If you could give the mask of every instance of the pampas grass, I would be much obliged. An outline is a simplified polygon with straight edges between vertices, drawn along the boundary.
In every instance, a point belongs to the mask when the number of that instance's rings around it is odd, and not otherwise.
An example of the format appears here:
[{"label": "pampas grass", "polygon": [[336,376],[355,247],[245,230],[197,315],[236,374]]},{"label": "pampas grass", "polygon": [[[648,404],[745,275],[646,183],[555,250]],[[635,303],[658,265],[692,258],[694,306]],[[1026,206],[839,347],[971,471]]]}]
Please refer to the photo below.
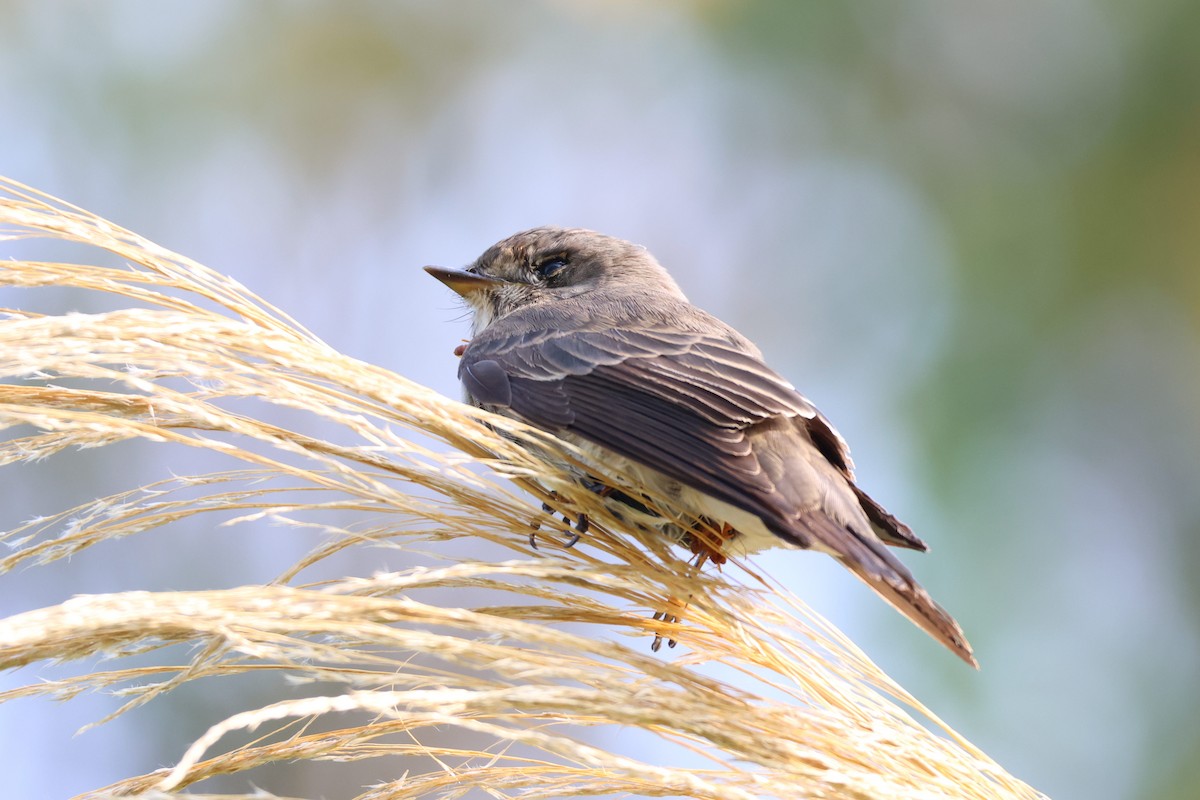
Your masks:
[{"label": "pampas grass", "polygon": [[[461,796],[477,788],[494,797],[544,798],[614,794],[708,798],[1040,798],[944,725],[795,598],[752,570],[696,573],[665,541],[643,531],[623,529],[590,494],[549,473],[529,451],[540,448],[568,461],[579,455],[555,438],[449,400],[392,372],[343,356],[241,285],[97,217],[13,182],[0,180],[0,226],[5,239],[47,237],[110,252],[126,266],[20,261],[0,262],[0,283],[9,287],[67,286],[120,300],[118,311],[53,315],[8,308],[0,321],[0,422],[15,435],[0,444],[0,460],[10,472],[25,462],[135,439],[220,453],[234,466],[223,472],[170,478],[33,520],[5,533],[0,574],[89,555],[89,548],[117,537],[150,536],[171,522],[238,524],[261,520],[324,531],[324,542],[271,584],[191,592],[129,592],[84,596],[0,620],[0,668],[108,657],[115,667],[18,687],[0,699],[110,691],[125,700],[113,717],[193,681],[251,672],[273,679],[276,701],[216,719],[174,765],[88,792],[87,797],[199,798],[208,778],[246,773],[242,797],[263,797],[249,771],[266,764],[371,760],[373,784],[344,792],[361,800]],[[586,729],[605,726],[642,731],[708,758],[707,769],[685,769],[610,753],[580,738]],[[374,546],[434,553],[435,565],[313,582],[303,577],[341,551]],[[564,514],[588,513],[593,526],[576,548],[562,548],[570,527],[537,507],[550,498]],[[487,560],[453,559],[438,543],[487,540],[510,557]],[[461,731],[473,745],[422,744],[433,729]],[[677,639],[681,649],[656,655],[647,648],[654,633]],[[424,772],[394,773],[395,755],[421,756]],[[146,661],[176,645],[187,645],[187,662]],[[653,611],[680,612],[679,598],[690,598],[678,624],[651,619]],[[271,423],[275,406],[312,426]],[[458,607],[449,589],[489,604]],[[371,520],[338,528],[340,512]],[[247,744],[227,745],[230,734],[254,731]],[[541,525],[537,552],[530,547],[531,520]],[[715,664],[730,680],[705,676]],[[320,691],[301,697],[297,682]]]}]

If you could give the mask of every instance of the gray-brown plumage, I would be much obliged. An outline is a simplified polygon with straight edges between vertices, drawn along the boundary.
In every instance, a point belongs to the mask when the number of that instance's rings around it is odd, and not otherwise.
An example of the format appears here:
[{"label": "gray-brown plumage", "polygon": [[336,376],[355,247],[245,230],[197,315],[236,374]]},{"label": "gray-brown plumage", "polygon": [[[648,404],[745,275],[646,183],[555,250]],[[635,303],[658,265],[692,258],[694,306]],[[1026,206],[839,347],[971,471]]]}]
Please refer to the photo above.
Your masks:
[{"label": "gray-brown plumage", "polygon": [[589,448],[599,458],[618,459],[622,469],[687,511],[737,531],[727,548],[741,553],[779,544],[824,551],[837,559],[895,607],[968,663],[976,664],[963,633],[953,618],[935,603],[885,544],[924,551],[925,543],[856,486],[846,444],[826,419],[788,382],[764,364],[758,347],[724,323],[690,304],[671,277],[643,247],[590,231],[547,227],[521,232],[491,247],[465,271],[425,268],[464,297],[474,311],[473,338],[463,351],[459,374],[471,403],[518,418]]}]

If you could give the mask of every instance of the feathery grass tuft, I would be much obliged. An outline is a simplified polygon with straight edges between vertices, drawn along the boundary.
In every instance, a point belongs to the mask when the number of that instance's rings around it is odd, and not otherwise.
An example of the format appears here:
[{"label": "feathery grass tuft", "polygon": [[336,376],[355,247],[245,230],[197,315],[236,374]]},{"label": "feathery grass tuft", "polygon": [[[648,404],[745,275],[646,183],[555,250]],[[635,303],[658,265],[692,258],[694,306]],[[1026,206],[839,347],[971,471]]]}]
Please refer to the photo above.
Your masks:
[{"label": "feathery grass tuft", "polygon": [[[323,543],[271,584],[193,592],[124,592],[76,597],[0,620],[0,668],[108,657],[117,667],[27,685],[0,695],[0,701],[35,695],[68,699],[82,692],[109,692],[125,700],[110,718],[192,682],[252,672],[272,678],[277,700],[206,724],[211,726],[174,765],[88,793],[86,797],[216,797],[186,791],[214,777],[243,775],[245,793],[220,797],[263,797],[252,769],[301,761],[373,761],[373,785],[346,789],[360,800],[460,796],[476,788],[494,797],[542,798],[615,794],[709,798],[1041,798],[940,722],[793,596],[752,572],[739,584],[729,571],[696,574],[661,538],[621,526],[593,496],[548,471],[529,451],[540,448],[568,461],[580,454],[551,436],[450,400],[387,370],[344,356],[236,282],[84,211],[0,178],[0,238],[51,238],[110,252],[126,266],[20,261],[0,262],[0,287],[72,287],[120,300],[118,311],[51,315],[5,308],[0,323],[0,424],[14,435],[0,443],[0,463],[71,458],[65,451],[137,440],[213,451],[230,461],[225,471],[170,478],[43,517],[1,534],[0,573],[89,555],[89,549],[120,536],[152,536],[169,523],[250,525],[261,520],[325,531]],[[606,750],[580,737],[596,727],[639,730],[707,759],[706,770],[663,765]],[[343,551],[368,547],[432,555],[436,564],[328,580],[306,578]],[[562,548],[570,528],[537,508],[551,491],[564,512],[588,514],[594,524],[578,547]],[[487,540],[510,559],[474,560],[452,557],[442,542]],[[648,614],[675,607],[673,598],[691,598],[683,623],[656,622]],[[653,633],[674,637],[682,647],[663,656],[648,651]],[[424,771],[397,772],[390,756],[407,756]],[[528,540],[534,519],[543,525],[536,553]],[[227,745],[228,734],[252,732],[248,744]],[[189,647],[186,663],[170,663],[180,644]],[[460,746],[432,732],[460,731]],[[339,524],[342,513],[370,523]],[[731,679],[709,678],[715,664]]]}]

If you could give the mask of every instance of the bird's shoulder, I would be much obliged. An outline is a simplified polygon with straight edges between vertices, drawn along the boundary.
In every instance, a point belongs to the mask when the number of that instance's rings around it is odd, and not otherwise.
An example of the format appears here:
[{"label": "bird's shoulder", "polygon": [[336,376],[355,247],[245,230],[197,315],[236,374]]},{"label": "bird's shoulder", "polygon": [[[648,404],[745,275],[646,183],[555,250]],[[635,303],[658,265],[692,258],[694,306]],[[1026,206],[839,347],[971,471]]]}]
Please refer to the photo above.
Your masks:
[{"label": "bird's shoulder", "polygon": [[716,317],[683,300],[647,297],[636,292],[620,293],[607,292],[599,296],[583,295],[565,301],[531,304],[507,314],[476,334],[464,353],[464,364],[492,359],[530,378],[551,379],[569,374],[583,374],[598,366],[618,364],[628,359],[672,359],[694,350],[725,352],[744,364],[758,363],[764,370],[761,351],[747,338]]},{"label": "bird's shoulder", "polygon": [[[570,300],[526,306],[496,320],[473,339],[464,354],[459,373],[471,395],[485,403],[508,407],[535,423],[554,427],[587,425],[592,418],[601,423],[618,414],[626,419],[642,419],[658,427],[659,437],[721,441],[723,446],[743,447],[748,428],[789,417],[832,464],[852,480],[852,463],[844,440],[818,410],[791,383],[766,364],[758,347],[731,326],[684,300],[608,293],[602,296],[581,296]],[[611,435],[611,427],[598,423],[597,429]]]},{"label": "bird's shoulder", "polygon": [[[697,423],[735,430],[775,417],[800,417],[826,427],[817,409],[784,378],[764,363],[759,349],[732,327],[686,301],[609,293],[521,308],[493,322],[469,343],[460,366],[460,375],[473,397],[494,405],[506,405],[521,413],[523,401],[542,410],[551,402],[557,407],[553,419],[563,421],[585,405],[584,395],[612,398],[625,397],[651,415],[686,412],[697,416]],[[831,432],[837,450],[844,451],[835,432]],[[849,460],[839,451],[837,459],[841,464]]]}]

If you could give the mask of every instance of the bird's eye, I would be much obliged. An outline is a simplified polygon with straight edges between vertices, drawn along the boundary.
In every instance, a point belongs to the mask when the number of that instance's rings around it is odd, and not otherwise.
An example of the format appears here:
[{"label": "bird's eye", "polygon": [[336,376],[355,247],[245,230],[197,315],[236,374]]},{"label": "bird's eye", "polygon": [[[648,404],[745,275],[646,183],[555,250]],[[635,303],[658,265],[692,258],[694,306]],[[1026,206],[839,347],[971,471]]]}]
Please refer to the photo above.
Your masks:
[{"label": "bird's eye", "polygon": [[565,256],[554,256],[538,263],[534,268],[539,277],[546,279],[550,278],[562,271],[567,265],[567,260]]}]

